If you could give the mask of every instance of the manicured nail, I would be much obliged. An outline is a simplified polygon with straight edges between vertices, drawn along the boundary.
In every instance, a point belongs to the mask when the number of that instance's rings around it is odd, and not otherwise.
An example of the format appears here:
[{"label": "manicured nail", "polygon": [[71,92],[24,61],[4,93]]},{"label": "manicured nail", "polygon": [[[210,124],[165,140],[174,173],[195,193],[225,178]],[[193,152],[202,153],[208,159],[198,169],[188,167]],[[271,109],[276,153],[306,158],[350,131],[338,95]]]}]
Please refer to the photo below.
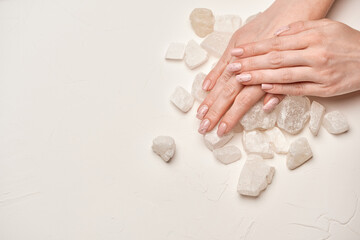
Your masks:
[{"label": "manicured nail", "polygon": [[272,97],[263,107],[264,112],[269,113],[274,110],[274,109],[279,103],[280,102],[278,98],[276,97]]},{"label": "manicured nail", "polygon": [[210,125],[210,121],[208,119],[204,119],[200,124],[198,131],[200,134],[205,134]]},{"label": "manicured nail", "polygon": [[202,120],[206,113],[207,113],[208,109],[209,109],[207,105],[204,105],[200,107],[197,113],[196,117],[201,120]]},{"label": "manicured nail", "polygon": [[273,88],[273,84],[261,84],[261,88],[264,90],[269,90]]},{"label": "manicured nail", "polygon": [[231,55],[236,56],[240,56],[244,53],[244,49],[240,48],[235,48],[231,50]]},{"label": "manicured nail", "polygon": [[222,137],[224,135],[227,128],[227,124],[225,123],[221,123],[218,128],[217,133],[219,137]]},{"label": "manicured nail", "polygon": [[203,84],[202,89],[203,87],[203,90],[207,91],[210,86],[211,83],[210,80],[206,80]]},{"label": "manicured nail", "polygon": [[227,68],[228,70],[232,72],[239,71],[241,70],[241,63],[232,63],[228,65]]},{"label": "manicured nail", "polygon": [[241,74],[236,76],[236,80],[241,83],[244,82],[250,81],[251,79],[251,74]]},{"label": "manicured nail", "polygon": [[289,30],[291,28],[289,26],[286,26],[282,27],[275,32],[274,35],[277,36],[278,36],[282,33]]}]

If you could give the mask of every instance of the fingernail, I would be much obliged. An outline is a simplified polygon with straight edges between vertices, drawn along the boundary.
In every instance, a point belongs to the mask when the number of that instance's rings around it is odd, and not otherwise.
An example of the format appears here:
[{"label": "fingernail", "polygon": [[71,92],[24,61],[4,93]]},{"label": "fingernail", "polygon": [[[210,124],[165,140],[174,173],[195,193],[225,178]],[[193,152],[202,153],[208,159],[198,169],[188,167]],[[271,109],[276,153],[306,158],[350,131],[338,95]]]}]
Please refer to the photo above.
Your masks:
[{"label": "fingernail", "polygon": [[269,90],[273,88],[273,84],[261,84],[261,88],[264,90]]},{"label": "fingernail", "polygon": [[208,119],[204,119],[200,124],[198,131],[200,134],[205,134],[210,125],[210,121]]},{"label": "fingernail", "polygon": [[201,120],[204,117],[208,110],[208,106],[206,105],[204,105],[200,107],[197,113],[196,117]]},{"label": "fingernail", "polygon": [[272,97],[263,107],[264,112],[269,113],[278,105],[280,101],[279,100],[277,97]]},{"label": "fingernail", "polygon": [[232,63],[228,65],[227,69],[232,72],[239,71],[241,70],[241,63]]},{"label": "fingernail", "polygon": [[241,83],[244,82],[250,81],[251,79],[251,74],[241,74],[236,76],[236,80]]},{"label": "fingernail", "polygon": [[203,87],[203,90],[207,91],[211,83],[210,80],[206,80],[203,84],[202,89]]},{"label": "fingernail", "polygon": [[231,55],[236,56],[241,56],[244,52],[245,51],[241,48],[235,48],[231,50]]},{"label": "fingernail", "polygon": [[277,36],[278,36],[282,33],[289,30],[291,28],[289,26],[286,26],[282,27],[275,32],[274,35]]},{"label": "fingernail", "polygon": [[219,137],[222,137],[224,134],[227,128],[227,124],[225,123],[221,123],[218,128],[217,133]]}]

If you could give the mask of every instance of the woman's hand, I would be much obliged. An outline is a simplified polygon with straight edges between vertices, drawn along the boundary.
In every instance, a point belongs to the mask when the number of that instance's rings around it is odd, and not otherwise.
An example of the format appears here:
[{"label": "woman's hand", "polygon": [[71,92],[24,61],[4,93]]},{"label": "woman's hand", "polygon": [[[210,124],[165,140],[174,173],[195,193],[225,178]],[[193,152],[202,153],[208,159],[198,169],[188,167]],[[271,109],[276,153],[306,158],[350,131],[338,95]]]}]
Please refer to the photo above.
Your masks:
[{"label": "woman's hand", "polygon": [[[355,91],[360,90],[360,32],[344,24],[326,19],[321,20],[300,22],[293,23],[282,29],[278,37],[254,43],[245,44],[233,52],[242,59],[236,61],[244,66],[244,71],[236,76],[237,80],[244,85],[256,85],[261,84],[263,90],[268,93],[277,94],[302,95],[309,95],[327,97],[339,95]],[[243,51],[243,55],[235,53]]]}]

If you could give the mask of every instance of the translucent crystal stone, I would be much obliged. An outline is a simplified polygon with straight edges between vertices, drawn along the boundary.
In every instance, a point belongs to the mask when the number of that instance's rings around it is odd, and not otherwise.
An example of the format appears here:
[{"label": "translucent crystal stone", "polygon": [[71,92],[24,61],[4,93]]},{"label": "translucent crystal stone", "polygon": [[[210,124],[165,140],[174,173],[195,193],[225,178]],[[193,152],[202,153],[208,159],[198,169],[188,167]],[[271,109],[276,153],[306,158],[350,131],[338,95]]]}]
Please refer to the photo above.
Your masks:
[{"label": "translucent crystal stone", "polygon": [[213,150],[213,153],[217,160],[218,160],[224,164],[229,164],[234,162],[240,159],[241,157],[241,152],[239,148],[235,146],[231,145],[232,146],[227,146]]},{"label": "translucent crystal stone", "polygon": [[325,113],[325,107],[319,103],[315,101],[313,101],[311,105],[310,111],[310,115],[309,128],[311,132],[314,136],[317,136],[322,122],[323,117]]},{"label": "translucent crystal stone", "polygon": [[168,136],[157,136],[153,141],[152,150],[157,154],[166,162],[167,162],[174,156],[176,147],[174,139]]},{"label": "translucent crystal stone", "polygon": [[178,86],[173,93],[170,98],[170,101],[178,108],[182,111],[184,112],[188,112],[192,107],[194,102],[194,97],[183,88],[179,86]]},{"label": "translucent crystal stone", "polygon": [[232,34],[228,33],[224,33],[214,32],[210,34],[201,42],[203,43],[199,44],[210,54],[216,57],[220,58],[226,49],[231,38]]},{"label": "translucent crystal stone", "polygon": [[273,150],[274,151],[279,154],[284,154],[288,153],[289,147],[289,143],[284,135],[280,129],[276,127],[273,128],[268,130],[267,130],[264,132],[267,138],[268,142],[270,142],[271,146]]},{"label": "translucent crystal stone", "polygon": [[190,17],[190,19],[192,27],[195,33],[200,37],[204,37],[213,32],[215,18],[211,10],[210,9],[202,8],[196,8],[191,12]]},{"label": "translucent crystal stone", "polygon": [[165,58],[169,60],[181,60],[184,58],[185,50],[186,45],[183,43],[170,43],[169,47],[168,48],[166,53]]},{"label": "translucent crystal stone", "polygon": [[265,190],[272,181],[275,171],[274,167],[269,166],[265,164],[263,159],[259,156],[255,155],[249,155],[244,165],[239,178],[237,189],[238,193],[242,195],[251,196],[255,197],[260,195],[261,191]]},{"label": "translucent crystal stone", "polygon": [[208,59],[208,53],[197,43],[194,40],[190,40],[187,45],[185,51],[185,55],[184,59],[185,63],[190,69],[194,69],[205,63]]},{"label": "translucent crystal stone", "polygon": [[277,123],[278,127],[282,129],[291,134],[297,134],[303,129],[305,124],[309,118],[310,101],[307,97],[297,96],[286,96],[278,106],[278,114]]},{"label": "translucent crystal stone", "polygon": [[265,113],[263,110],[263,101],[261,100],[255,104],[242,118],[240,121],[246,131],[250,131],[256,129],[263,129],[261,130],[269,129],[274,127],[276,123],[277,117],[276,111],[274,111],[270,113]]},{"label": "translucent crystal stone", "polygon": [[345,132],[349,130],[349,126],[346,118],[343,114],[338,111],[333,111],[326,114],[325,115],[322,123],[325,128],[329,133],[334,134],[340,134]]},{"label": "translucent crystal stone", "polygon": [[232,131],[225,135],[221,137],[219,137],[216,130],[214,128],[214,130],[205,134],[204,137],[205,145],[212,151],[215,149],[223,147],[226,143],[230,141],[234,135],[234,134]]},{"label": "translucent crystal stone", "polygon": [[245,22],[244,25],[248,23],[257,17],[261,12],[254,14],[248,17]]},{"label": "translucent crystal stone", "polygon": [[192,95],[197,101],[202,102],[206,97],[208,93],[208,92],[203,90],[202,87],[203,82],[206,76],[206,74],[202,73],[198,73],[195,77],[195,78],[192,85],[192,89],[191,93]]},{"label": "translucent crystal stone", "polygon": [[246,152],[250,154],[257,154],[263,157],[264,158],[273,158],[274,154],[271,148],[270,144],[267,140],[265,134],[259,131],[255,130],[255,131],[246,132],[245,130],[243,133],[243,145]]},{"label": "translucent crystal stone", "polygon": [[219,16],[216,16],[215,18],[214,31],[217,32],[222,32],[233,33],[241,27],[242,21],[240,17],[241,16],[233,15],[223,15]]},{"label": "translucent crystal stone", "polygon": [[290,146],[289,151],[287,155],[287,167],[292,170],[298,167],[307,161],[312,157],[312,152],[309,144],[306,138],[305,137],[301,137],[293,142]]}]

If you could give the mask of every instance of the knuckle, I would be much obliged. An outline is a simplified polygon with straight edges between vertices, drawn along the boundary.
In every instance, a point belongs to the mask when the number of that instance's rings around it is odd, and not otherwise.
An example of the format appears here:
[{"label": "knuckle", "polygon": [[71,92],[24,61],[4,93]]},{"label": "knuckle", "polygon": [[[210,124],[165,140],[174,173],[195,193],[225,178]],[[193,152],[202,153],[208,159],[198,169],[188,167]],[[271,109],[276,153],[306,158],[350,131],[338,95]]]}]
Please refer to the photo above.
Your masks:
[{"label": "knuckle", "polygon": [[275,50],[279,50],[280,49],[282,45],[282,41],[281,38],[277,37],[273,37],[275,38],[272,38],[271,43],[271,48]]},{"label": "knuckle", "polygon": [[302,96],[303,95],[303,91],[304,89],[303,84],[295,84],[293,85],[294,89],[294,95],[298,96]]},{"label": "knuckle", "polygon": [[281,80],[283,83],[287,83],[292,82],[293,76],[292,72],[288,69],[284,70],[286,69],[284,69],[281,74]]},{"label": "knuckle", "polygon": [[209,122],[213,122],[216,121],[220,118],[221,114],[221,113],[218,109],[210,108],[208,112],[205,117],[211,121]]},{"label": "knuckle", "polygon": [[234,86],[230,84],[226,83],[227,84],[224,84],[222,91],[223,96],[227,98],[231,98],[232,97],[236,94],[236,90]]},{"label": "knuckle", "polygon": [[317,60],[319,65],[327,65],[329,63],[330,57],[329,53],[325,50],[320,50],[317,55]]},{"label": "knuckle", "polygon": [[281,52],[277,51],[272,51],[274,52],[270,52],[268,57],[269,59],[270,64],[277,66],[278,66],[282,65],[283,61],[284,57],[283,59],[283,54]]}]

